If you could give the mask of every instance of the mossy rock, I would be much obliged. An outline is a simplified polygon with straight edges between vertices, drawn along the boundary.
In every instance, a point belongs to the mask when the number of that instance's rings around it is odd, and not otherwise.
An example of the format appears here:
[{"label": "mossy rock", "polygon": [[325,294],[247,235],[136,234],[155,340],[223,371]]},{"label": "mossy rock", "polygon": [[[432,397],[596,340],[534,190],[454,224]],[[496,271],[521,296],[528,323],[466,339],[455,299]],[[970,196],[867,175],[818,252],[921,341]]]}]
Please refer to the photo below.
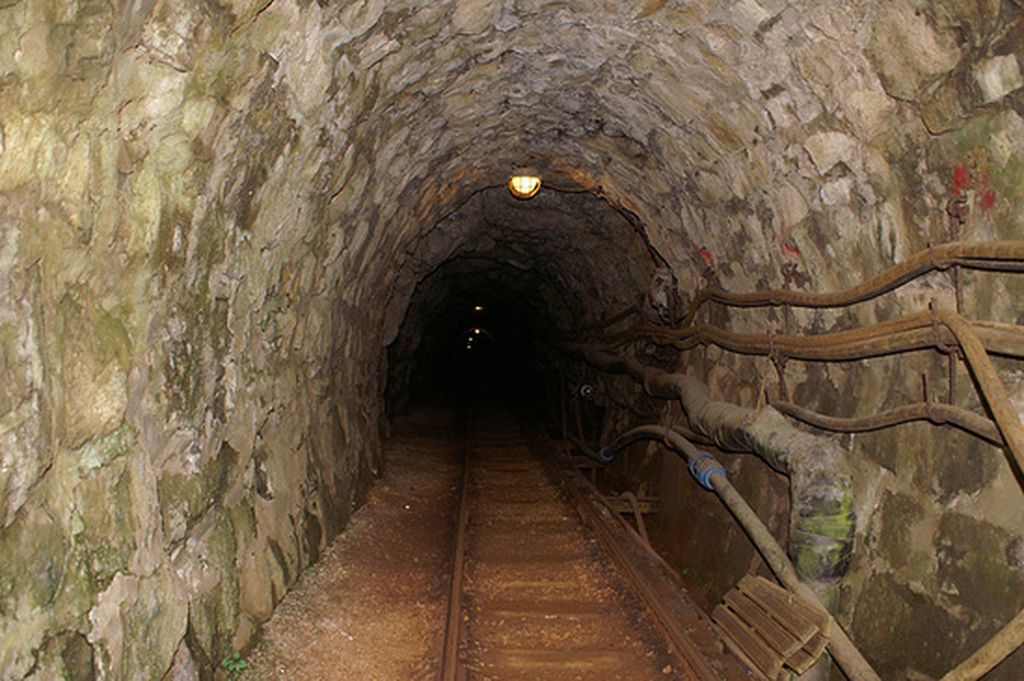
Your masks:
[{"label": "mossy rock", "polygon": [[219,503],[227,489],[232,473],[238,462],[238,453],[225,442],[221,447],[218,453],[203,465],[198,473],[192,475],[177,472],[164,474],[158,481],[158,497],[163,518],[165,534],[173,541],[180,541],[202,516]]},{"label": "mossy rock", "polygon": [[74,449],[92,438],[109,434],[121,425],[127,405],[127,382],[132,346],[127,329],[121,321],[94,303],[88,290],[79,287],[63,296],[58,305],[58,343],[60,355],[63,401],[61,413],[62,441]]},{"label": "mossy rock", "polygon": [[905,566],[909,560],[910,537],[915,523],[921,520],[925,513],[920,502],[904,494],[886,492],[880,512],[881,522],[881,531],[878,546],[880,552],[893,567],[899,568]]},{"label": "mossy rock", "polygon": [[232,652],[232,637],[237,624],[239,591],[236,561],[237,548],[236,533],[229,514],[219,509],[212,519],[212,523],[200,541],[204,548],[205,570],[210,578],[203,580],[209,586],[193,596],[190,608],[190,647],[198,660],[205,660],[211,667],[208,672],[212,674],[214,664]]},{"label": "mossy rock", "polygon": [[61,679],[65,681],[92,681],[96,679],[95,652],[86,637],[79,632],[71,631],[58,634],[47,639],[35,655],[34,674],[29,678],[37,680]]},{"label": "mossy rock", "polygon": [[90,477],[83,479],[77,490],[79,515],[82,530],[74,536],[74,555],[79,557],[83,572],[79,577],[87,580],[89,590],[97,594],[105,589],[116,573],[126,571],[131,557],[136,548],[137,523],[134,515],[130,473],[127,466],[123,464],[109,467]]},{"label": "mossy rock", "polygon": [[17,557],[17,559],[0,561],[0,616],[11,617],[21,611],[51,607],[66,576],[66,558],[69,547],[64,528],[40,509],[33,509],[21,516],[19,521],[0,531],[0,556]]},{"label": "mossy rock", "polygon": [[960,513],[950,512],[942,516],[936,538],[938,557],[938,579],[955,588],[949,598],[958,605],[976,613],[976,618],[985,621],[1007,621],[1024,608],[1024,575],[1012,555],[1021,539],[996,526]]},{"label": "mossy rock", "polygon": [[149,577],[139,581],[137,597],[130,602],[126,601],[121,607],[121,614],[124,630],[124,649],[121,662],[120,679],[160,679],[169,668],[179,644],[186,632],[189,604],[185,586],[171,570],[164,569]]},{"label": "mossy rock", "polygon": [[939,677],[963,657],[963,624],[931,599],[912,591],[886,574],[876,574],[871,578],[856,605],[852,634],[854,640],[883,679],[905,678],[909,669]]}]

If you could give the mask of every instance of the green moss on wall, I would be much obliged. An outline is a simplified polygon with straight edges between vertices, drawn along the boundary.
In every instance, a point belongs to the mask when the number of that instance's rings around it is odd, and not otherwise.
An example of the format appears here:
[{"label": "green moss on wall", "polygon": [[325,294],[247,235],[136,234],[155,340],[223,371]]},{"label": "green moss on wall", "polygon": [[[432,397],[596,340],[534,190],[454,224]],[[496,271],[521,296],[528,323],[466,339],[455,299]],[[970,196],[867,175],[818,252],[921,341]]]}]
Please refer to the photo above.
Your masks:
[{"label": "green moss on wall", "polygon": [[34,509],[21,517],[19,521],[0,531],[0,555],[18,559],[0,561],[0,614],[8,618],[19,612],[50,607],[60,590],[66,569],[66,557],[69,545],[62,528],[41,509]]},{"label": "green moss on wall", "polygon": [[229,444],[223,443],[217,455],[203,464],[197,473],[167,473],[160,478],[158,484],[158,493],[165,531],[172,541],[180,541],[203,515],[220,503],[231,479],[232,473],[237,470],[238,454]]},{"label": "green moss on wall", "polygon": [[950,511],[940,521],[936,544],[939,548],[937,577],[941,582],[956,585],[956,591],[947,596],[953,603],[976,610],[998,621],[1007,621],[1024,608],[1024,575],[1014,555],[1019,538],[1014,538],[1009,532],[988,522]]},{"label": "green moss on wall", "polygon": [[237,608],[239,592],[236,558],[238,547],[236,532],[229,513],[219,508],[215,513],[211,530],[206,537],[206,551],[204,557],[208,565],[207,569],[217,576],[216,587],[196,596],[190,610],[190,625],[194,638],[194,645],[202,650],[201,656],[209,660],[214,664],[233,651],[231,637],[237,624],[238,613]]},{"label": "green moss on wall", "polygon": [[924,515],[921,503],[904,494],[886,492],[880,509],[881,529],[878,545],[878,549],[889,561],[892,566],[898,568],[906,565],[909,558],[910,537],[916,522],[920,521]]}]

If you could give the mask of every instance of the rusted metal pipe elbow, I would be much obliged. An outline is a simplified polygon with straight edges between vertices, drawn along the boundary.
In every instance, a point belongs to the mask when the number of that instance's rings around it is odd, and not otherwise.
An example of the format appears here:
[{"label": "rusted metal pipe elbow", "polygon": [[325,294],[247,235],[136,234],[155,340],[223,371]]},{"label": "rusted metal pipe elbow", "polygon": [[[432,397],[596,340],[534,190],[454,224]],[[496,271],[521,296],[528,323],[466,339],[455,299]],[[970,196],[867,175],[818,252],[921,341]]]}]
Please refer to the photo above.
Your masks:
[{"label": "rusted metal pipe elbow", "polygon": [[841,449],[830,440],[797,430],[776,410],[767,406],[757,410],[711,399],[707,386],[695,378],[643,365],[636,359],[612,354],[596,348],[577,346],[573,348],[588,362],[607,371],[628,374],[643,385],[647,393],[655,397],[680,400],[694,431],[711,439],[724,451],[755,453],[772,467],[790,478],[791,500],[790,555],[802,579],[812,583],[826,601],[834,600],[838,580],[847,573],[853,549],[856,525],[850,467]]}]

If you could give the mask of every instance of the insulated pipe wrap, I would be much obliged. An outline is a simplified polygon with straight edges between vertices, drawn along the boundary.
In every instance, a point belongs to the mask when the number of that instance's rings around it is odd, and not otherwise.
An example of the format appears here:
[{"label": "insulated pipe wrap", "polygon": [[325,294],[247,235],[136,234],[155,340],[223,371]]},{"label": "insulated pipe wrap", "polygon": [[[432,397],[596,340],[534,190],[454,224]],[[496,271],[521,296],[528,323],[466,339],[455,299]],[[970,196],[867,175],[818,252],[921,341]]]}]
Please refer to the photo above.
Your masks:
[{"label": "insulated pipe wrap", "polygon": [[790,556],[803,578],[815,581],[840,579],[848,570],[854,544],[855,521],[851,472],[843,452],[829,440],[797,430],[775,408],[763,407],[750,424],[737,429],[752,450],[774,467],[789,475],[791,483],[791,517]]},{"label": "insulated pipe wrap", "polygon": [[[832,441],[797,430],[776,410],[768,406],[755,410],[711,399],[707,386],[693,377],[645,366],[635,359],[615,355],[595,348],[576,347],[588,362],[609,371],[628,374],[642,383],[646,392],[656,398],[679,399],[694,431],[710,438],[723,450],[755,453],[774,469],[788,476],[791,484],[790,555],[802,578],[814,582],[829,582],[840,579],[848,571],[856,527],[850,469],[843,452]],[[818,584],[824,590],[828,590],[828,584]]]}]

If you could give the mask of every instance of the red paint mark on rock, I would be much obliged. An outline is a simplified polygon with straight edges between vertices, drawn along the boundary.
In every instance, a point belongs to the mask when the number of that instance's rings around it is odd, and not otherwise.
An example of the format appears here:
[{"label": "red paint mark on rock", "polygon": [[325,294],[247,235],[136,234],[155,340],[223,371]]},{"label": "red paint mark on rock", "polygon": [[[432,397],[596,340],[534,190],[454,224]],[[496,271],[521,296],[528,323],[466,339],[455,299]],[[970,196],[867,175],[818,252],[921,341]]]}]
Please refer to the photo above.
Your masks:
[{"label": "red paint mark on rock", "polygon": [[794,241],[791,239],[783,242],[782,247],[783,252],[787,257],[800,258],[801,254],[799,249]]},{"label": "red paint mark on rock", "polygon": [[704,247],[699,248],[699,253],[704,263],[707,268],[712,268],[714,265],[714,257],[711,251]]},{"label": "red paint mark on rock", "polygon": [[989,212],[994,206],[996,202],[996,193],[994,189],[989,189],[984,192],[980,201],[980,207],[985,212]]},{"label": "red paint mark on rock", "polygon": [[954,168],[954,174],[952,191],[953,195],[958,196],[967,188],[970,183],[970,174],[968,170],[964,165],[960,164]]}]

